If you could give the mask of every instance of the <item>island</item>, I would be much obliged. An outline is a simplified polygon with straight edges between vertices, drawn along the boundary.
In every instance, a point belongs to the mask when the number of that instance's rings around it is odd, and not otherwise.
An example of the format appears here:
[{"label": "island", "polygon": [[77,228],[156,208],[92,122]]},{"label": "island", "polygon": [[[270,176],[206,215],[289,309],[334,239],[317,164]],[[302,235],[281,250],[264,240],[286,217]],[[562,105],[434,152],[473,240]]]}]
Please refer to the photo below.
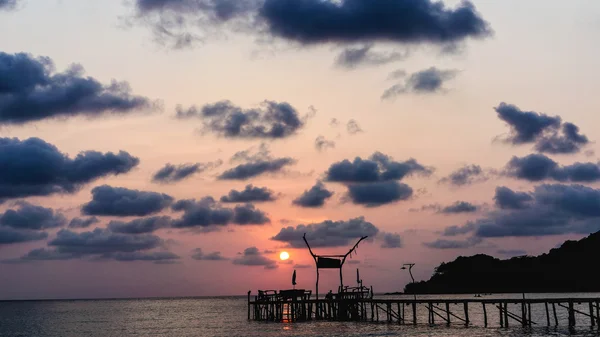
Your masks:
[{"label": "island", "polygon": [[597,270],[597,260],[600,256],[600,231],[578,241],[566,241],[559,247],[539,256],[521,256],[503,260],[484,254],[479,254],[467,257],[461,256],[451,262],[439,264],[430,280],[407,284],[404,290],[404,294],[462,294],[503,293],[533,293],[556,292],[600,292],[600,274]]}]

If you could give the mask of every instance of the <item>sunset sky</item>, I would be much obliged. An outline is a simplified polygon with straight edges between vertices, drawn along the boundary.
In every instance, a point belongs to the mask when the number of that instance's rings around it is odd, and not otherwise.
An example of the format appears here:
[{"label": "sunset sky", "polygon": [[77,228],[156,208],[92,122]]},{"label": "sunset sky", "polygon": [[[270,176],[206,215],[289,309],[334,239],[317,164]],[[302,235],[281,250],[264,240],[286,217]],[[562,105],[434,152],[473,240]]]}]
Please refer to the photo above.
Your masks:
[{"label": "sunset sky", "polygon": [[[599,101],[596,93],[600,76],[600,2],[540,0],[523,1],[339,0],[0,0],[0,299],[239,295],[252,289],[289,289],[294,268],[299,288],[313,289],[315,279],[314,262],[302,242],[304,232],[318,254],[343,254],[362,236],[368,236],[344,267],[346,284],[354,285],[357,267],[363,280],[377,292],[400,291],[411,278],[400,266],[411,261],[416,280],[428,279],[437,265],[461,255],[484,253],[500,258],[544,253],[568,239],[578,239],[600,230]],[[336,289],[339,279],[336,271],[321,273],[321,291]],[[280,261],[279,253],[289,251],[290,260]]]}]

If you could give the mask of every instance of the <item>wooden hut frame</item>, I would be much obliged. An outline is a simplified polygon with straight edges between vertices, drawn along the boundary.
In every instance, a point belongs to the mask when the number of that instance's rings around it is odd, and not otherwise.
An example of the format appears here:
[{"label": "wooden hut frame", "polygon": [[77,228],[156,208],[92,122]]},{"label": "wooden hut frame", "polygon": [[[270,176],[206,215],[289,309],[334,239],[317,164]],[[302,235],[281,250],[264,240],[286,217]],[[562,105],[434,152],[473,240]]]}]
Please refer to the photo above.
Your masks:
[{"label": "wooden hut frame", "polygon": [[306,233],[303,234],[303,239],[307,246],[310,253],[314,260],[316,264],[316,298],[318,301],[319,295],[319,269],[339,269],[340,283],[340,289],[344,290],[343,283],[343,279],[342,268],[345,262],[347,257],[355,251],[358,246],[360,242],[369,237],[367,236],[361,237],[351,249],[344,255],[318,255],[314,254],[306,238]]}]

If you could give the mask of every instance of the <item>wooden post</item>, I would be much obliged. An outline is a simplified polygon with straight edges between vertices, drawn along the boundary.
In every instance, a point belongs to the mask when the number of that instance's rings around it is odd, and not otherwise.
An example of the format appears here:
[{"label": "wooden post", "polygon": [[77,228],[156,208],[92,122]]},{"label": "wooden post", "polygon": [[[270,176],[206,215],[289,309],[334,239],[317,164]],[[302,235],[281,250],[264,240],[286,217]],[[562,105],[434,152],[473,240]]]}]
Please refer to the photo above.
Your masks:
[{"label": "wooden post", "polygon": [[482,302],[484,318],[484,327],[487,327],[488,325],[487,315],[486,306],[485,302]]},{"label": "wooden post", "polygon": [[417,323],[416,305],[416,304],[416,301],[412,303],[413,322],[413,325],[416,325]]},{"label": "wooden post", "polygon": [[505,327],[507,328],[509,327],[508,312],[508,304],[506,301],[504,304],[504,319]]},{"label": "wooden post", "polygon": [[389,301],[387,304],[386,302],[388,323],[391,323],[392,321],[392,313],[391,304]]},{"label": "wooden post", "polygon": [[526,305],[528,306],[527,310],[528,314],[528,325],[531,326],[532,326],[531,311],[531,304],[530,302]]},{"label": "wooden post", "polygon": [[248,291],[248,319],[249,321],[251,318],[251,306],[250,301],[251,295],[251,291]]},{"label": "wooden post", "polygon": [[527,324],[526,307],[525,298],[523,294],[523,300],[521,303],[521,307],[522,311],[521,316],[521,322],[523,327],[525,327]]},{"label": "wooden post", "polygon": [[400,324],[402,319],[403,319],[403,317],[401,313],[401,309],[400,302],[397,302],[398,319],[398,323]]},{"label": "wooden post", "polygon": [[499,303],[499,307],[498,305],[499,310],[500,326],[503,327],[504,327],[503,310],[502,311],[503,305],[502,303]]},{"label": "wooden post", "polygon": [[469,317],[468,306],[468,302],[464,302],[464,306],[465,320],[465,326],[469,327]]},{"label": "wooden post", "polygon": [[596,304],[596,315],[598,322],[597,326],[600,331],[600,302],[596,301],[595,306]]},{"label": "wooden post", "polygon": [[550,322],[550,316],[549,311],[548,302],[543,303],[545,304],[545,308],[547,321],[547,326],[549,327],[551,323]]},{"label": "wooden post", "polygon": [[589,305],[590,317],[591,323],[591,327],[594,327],[595,325],[595,317],[594,313],[593,306],[592,302],[590,300]]},{"label": "wooden post", "polygon": [[316,274],[317,272],[316,277],[316,298],[318,301],[319,297],[319,269],[317,265]]},{"label": "wooden post", "polygon": [[432,305],[431,301],[428,305],[429,317],[429,325],[434,324],[434,317]]},{"label": "wooden post", "polygon": [[450,318],[450,313],[449,302],[446,302],[445,306],[447,318],[447,325],[449,326],[451,321]]},{"label": "wooden post", "polygon": [[555,303],[552,303],[553,313],[554,318],[555,322],[555,326],[558,326],[558,319],[556,310],[556,306]]},{"label": "wooden post", "polygon": [[574,304],[572,300],[569,300],[568,305],[568,323],[569,327],[574,327],[576,323],[575,321]]}]

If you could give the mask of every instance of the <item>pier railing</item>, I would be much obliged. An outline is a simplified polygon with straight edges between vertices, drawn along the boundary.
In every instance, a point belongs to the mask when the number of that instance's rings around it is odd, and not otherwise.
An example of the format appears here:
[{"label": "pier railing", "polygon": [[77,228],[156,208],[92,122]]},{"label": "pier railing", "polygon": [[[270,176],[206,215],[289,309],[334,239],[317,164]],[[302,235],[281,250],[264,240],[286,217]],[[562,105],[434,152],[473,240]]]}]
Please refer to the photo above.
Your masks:
[{"label": "pier railing", "polygon": [[[366,296],[334,296],[324,299],[310,299],[310,293],[303,293],[302,296],[274,297],[268,298],[256,296],[252,299],[249,291],[248,296],[248,320],[283,322],[297,322],[313,320],[383,322],[402,324],[459,324],[467,326],[475,325],[508,327],[513,324],[525,326],[553,326],[566,325],[570,326],[585,325],[600,329],[600,298],[552,298],[510,299],[486,299],[480,298],[464,299],[379,299]],[[479,318],[475,324],[470,317],[474,310]],[[532,318],[532,308],[536,310],[536,316]]]}]

